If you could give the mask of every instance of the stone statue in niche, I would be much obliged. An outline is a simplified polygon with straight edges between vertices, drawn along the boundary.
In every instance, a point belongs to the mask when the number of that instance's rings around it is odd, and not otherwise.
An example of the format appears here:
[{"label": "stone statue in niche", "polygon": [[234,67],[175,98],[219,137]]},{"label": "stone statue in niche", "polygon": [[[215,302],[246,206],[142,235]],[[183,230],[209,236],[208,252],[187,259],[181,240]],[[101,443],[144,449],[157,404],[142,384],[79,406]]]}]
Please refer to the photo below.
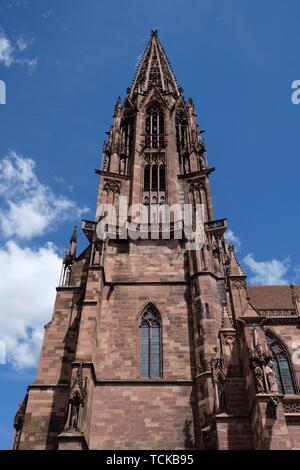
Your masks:
[{"label": "stone statue in niche", "polygon": [[271,358],[271,352],[266,343],[262,347],[259,337],[258,333],[255,326],[252,326],[252,332],[253,342],[250,348],[250,362],[254,372],[257,393],[278,393],[278,387],[274,370]]},{"label": "stone statue in niche", "polygon": [[215,272],[218,273],[221,271],[220,256],[220,251],[218,246],[214,241],[212,247],[213,260]]},{"label": "stone statue in niche", "polygon": [[265,393],[265,389],[264,378],[263,368],[257,363],[255,364],[254,365],[254,370],[256,385],[257,389],[257,393]]},{"label": "stone statue in niche", "polygon": [[184,165],[185,173],[189,173],[190,171],[189,164],[190,166],[189,157],[186,157],[184,160]]},{"label": "stone statue in niche", "polygon": [[82,367],[82,362],[78,369],[76,377],[71,388],[70,396],[68,406],[68,414],[66,423],[65,428],[66,430],[77,431],[81,430],[83,414],[83,410],[85,405],[86,397],[86,385],[87,379],[83,380]]},{"label": "stone statue in niche", "polygon": [[217,384],[218,390],[218,402],[219,400],[218,412],[221,413],[226,411],[226,396],[224,379],[221,377],[219,377],[218,380]]},{"label": "stone statue in niche", "polygon": [[216,413],[221,413],[226,411],[226,395],[225,382],[225,378],[222,366],[222,361],[220,357],[219,358],[216,350],[214,357],[211,360],[210,366],[211,370],[211,374],[212,382],[214,387],[215,395],[215,399],[214,408]]},{"label": "stone statue in niche", "polygon": [[278,387],[274,370],[273,371],[273,366],[272,361],[269,361],[265,368],[265,372],[267,381],[268,387],[270,393],[278,393]]},{"label": "stone statue in niche", "polygon": [[73,430],[77,430],[79,423],[79,419],[81,404],[81,399],[78,393],[72,397],[72,400],[70,404],[71,408],[70,413],[70,417],[69,424],[70,424],[69,428]]},{"label": "stone statue in niche", "polygon": [[277,415],[277,411],[278,405],[279,404],[278,399],[274,397],[270,397],[267,403],[266,413],[268,417],[275,419],[276,419]]}]

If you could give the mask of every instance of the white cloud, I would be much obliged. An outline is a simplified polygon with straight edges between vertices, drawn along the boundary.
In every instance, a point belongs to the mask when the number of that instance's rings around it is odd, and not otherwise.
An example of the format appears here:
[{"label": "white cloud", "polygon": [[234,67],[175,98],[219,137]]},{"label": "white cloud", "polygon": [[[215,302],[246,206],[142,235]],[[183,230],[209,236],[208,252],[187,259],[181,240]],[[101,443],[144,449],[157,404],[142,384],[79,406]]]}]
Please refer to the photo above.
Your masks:
[{"label": "white cloud", "polygon": [[0,296],[1,300],[0,321],[0,345],[5,344],[6,354],[6,361],[12,364],[17,370],[35,366],[39,356],[44,330],[44,326],[51,318],[55,295],[55,287],[58,283],[62,260],[53,244],[49,243],[39,248],[25,247],[20,245],[20,241],[40,235],[53,228],[54,224],[70,218],[78,218],[86,209],[77,208],[76,203],[68,198],[54,194],[50,187],[40,182],[36,173],[35,161],[11,152],[0,161],[0,198],[2,199],[0,209],[0,229],[5,237],[17,237],[19,241],[10,240],[0,247]]},{"label": "white cloud", "polygon": [[13,53],[14,50],[10,41],[4,34],[4,32],[0,30],[0,64],[3,64],[8,67],[14,62]]},{"label": "white cloud", "polygon": [[0,191],[4,204],[1,204],[0,211],[0,230],[6,238],[17,236],[19,239],[28,240],[35,236],[39,236],[44,234],[46,230],[53,229],[56,223],[60,223],[68,219],[77,219],[81,217],[83,213],[88,211],[87,207],[78,208],[76,202],[63,196],[56,195],[49,186],[40,182],[35,172],[35,164],[33,160],[18,155],[14,152],[11,152],[0,161]]},{"label": "white cloud", "polygon": [[6,346],[7,362],[12,363],[15,368],[35,367],[39,356],[44,330],[44,326],[51,318],[55,295],[55,287],[58,283],[61,266],[61,259],[55,247],[50,243],[36,250],[29,248],[23,248],[14,242],[10,240],[4,247],[0,248],[0,296],[1,300],[0,321],[0,339]]},{"label": "white cloud", "polygon": [[54,13],[54,11],[50,10],[51,11],[47,11],[45,12],[41,15],[43,19],[46,19]]},{"label": "white cloud", "polygon": [[226,232],[226,238],[229,244],[233,244],[235,248],[236,251],[238,251],[241,246],[241,242],[239,238],[234,234],[233,230],[229,229]]},{"label": "white cloud", "polygon": [[28,8],[29,6],[28,1],[26,0],[13,0],[8,6],[8,8],[19,7],[23,7]]},{"label": "white cloud", "polygon": [[74,188],[74,186],[72,185],[68,185],[64,178],[60,177],[56,177],[55,175],[54,179],[56,182],[62,185],[67,188],[70,192],[73,192]]},{"label": "white cloud", "polygon": [[38,63],[38,59],[36,58],[34,59],[28,59],[20,61],[21,62],[25,65],[26,65],[28,74],[30,75],[34,72],[36,68]]},{"label": "white cloud", "polygon": [[26,50],[29,46],[30,46],[31,42],[27,40],[22,36],[20,36],[17,40],[17,45],[19,50],[22,51]]},{"label": "white cloud", "polygon": [[0,64],[9,67],[14,64],[22,65],[26,67],[29,74],[32,74],[36,67],[38,62],[37,58],[28,58],[18,57],[18,53],[23,53],[34,41],[33,39],[29,40],[25,39],[23,36],[19,36],[14,43],[11,39],[6,36],[4,30],[0,27]]},{"label": "white cloud", "polygon": [[276,285],[287,284],[292,281],[288,279],[287,275],[290,268],[290,258],[288,257],[280,261],[280,260],[273,259],[269,261],[255,261],[253,254],[249,254],[244,258],[244,262],[253,274],[250,278],[250,284],[271,285]]}]

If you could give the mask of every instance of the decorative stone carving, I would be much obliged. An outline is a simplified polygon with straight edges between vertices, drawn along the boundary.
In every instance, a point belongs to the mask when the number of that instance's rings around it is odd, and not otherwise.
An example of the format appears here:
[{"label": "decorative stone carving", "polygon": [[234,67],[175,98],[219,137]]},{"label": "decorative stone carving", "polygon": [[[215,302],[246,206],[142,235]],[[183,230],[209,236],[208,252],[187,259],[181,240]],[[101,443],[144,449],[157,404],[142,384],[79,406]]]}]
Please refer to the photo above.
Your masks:
[{"label": "decorative stone carving", "polygon": [[14,440],[13,449],[17,449],[22,430],[24,423],[25,415],[26,411],[26,407],[28,399],[28,395],[27,393],[23,401],[19,403],[18,409],[14,419],[14,425],[15,433]]},{"label": "decorative stone carving", "polygon": [[206,146],[204,141],[199,141],[195,143],[194,143],[192,147],[195,152],[201,155],[203,155],[204,154],[206,150]]},{"label": "decorative stone carving", "polygon": [[103,191],[116,193],[120,193],[121,183],[122,182],[112,179],[108,180],[105,180],[104,184]]},{"label": "decorative stone carving", "polygon": [[190,171],[190,164],[189,157],[185,157],[184,160],[184,167],[185,173],[189,173]]},{"label": "decorative stone carving", "polygon": [[264,393],[266,392],[265,388],[264,375],[262,366],[258,363],[253,361],[252,364],[253,370],[254,368],[255,382],[256,380],[257,393]]},{"label": "decorative stone carving", "polygon": [[85,405],[86,397],[86,386],[87,378],[83,381],[82,366],[82,362],[78,369],[77,374],[71,388],[69,399],[68,408],[68,414],[66,423],[65,430],[77,431],[81,430],[83,414],[83,410]]},{"label": "decorative stone carving", "polygon": [[161,152],[157,152],[153,153],[145,153],[143,157],[143,163],[146,164],[150,165],[150,166],[155,164],[156,165],[165,165],[165,153]]},{"label": "decorative stone carving", "polygon": [[108,171],[109,165],[109,155],[108,155],[105,153],[103,157],[103,170]]},{"label": "decorative stone carving", "polygon": [[189,186],[190,190],[198,190],[205,189],[205,186],[204,181],[193,181],[195,182],[191,182]]},{"label": "decorative stone carving", "polygon": [[215,357],[211,360],[210,366],[211,368],[211,372],[212,382],[214,387],[215,393],[215,402],[214,409],[215,413],[223,413],[226,409],[226,397],[225,380],[225,376],[223,371],[222,362],[221,358]]},{"label": "decorative stone carving", "polygon": [[300,414],[300,403],[298,402],[289,402],[287,403],[283,403],[284,414],[285,413],[289,414],[295,413]]},{"label": "decorative stone carving", "polygon": [[266,342],[265,342],[263,346],[261,345],[257,331],[256,326],[252,326],[252,338],[253,336],[252,344],[249,349],[250,351],[250,363],[254,373],[257,391],[257,393],[271,393],[278,394],[278,387],[271,359],[272,358],[272,354]]},{"label": "decorative stone carving", "polygon": [[274,373],[272,361],[269,361],[265,368],[266,377],[269,390],[272,393],[278,393],[278,385],[277,385],[275,373]]},{"label": "decorative stone carving", "polygon": [[278,399],[274,397],[270,397],[267,403],[266,413],[268,417],[273,418],[275,419],[277,416],[277,409],[279,404]]},{"label": "decorative stone carving", "polygon": [[233,348],[233,344],[235,341],[235,337],[230,335],[228,336],[226,336],[226,338],[225,343],[228,344],[230,350],[231,352]]},{"label": "decorative stone carving", "polygon": [[26,407],[28,396],[27,394],[23,401],[19,403],[18,409],[14,419],[14,429],[15,429],[17,433],[22,430],[22,429],[24,422]]},{"label": "decorative stone carving", "polygon": [[232,280],[232,288],[235,289],[245,289],[246,287],[246,282],[242,279],[234,279],[236,280]]}]

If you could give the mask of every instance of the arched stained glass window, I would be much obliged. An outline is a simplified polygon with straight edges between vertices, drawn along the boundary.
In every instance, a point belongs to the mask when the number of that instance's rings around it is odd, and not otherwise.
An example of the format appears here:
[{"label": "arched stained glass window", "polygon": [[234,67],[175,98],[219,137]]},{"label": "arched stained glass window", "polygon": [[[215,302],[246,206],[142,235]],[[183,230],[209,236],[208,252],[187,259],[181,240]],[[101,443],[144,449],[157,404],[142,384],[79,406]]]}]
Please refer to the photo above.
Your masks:
[{"label": "arched stained glass window", "polygon": [[140,326],[140,376],[143,378],[157,378],[161,377],[161,323],[159,313],[152,304],[149,304],[144,311],[141,317]]},{"label": "arched stained glass window", "polygon": [[294,381],[292,375],[288,358],[286,353],[284,349],[279,340],[275,336],[268,332],[266,335],[267,341],[272,353],[272,359],[273,369],[275,373],[279,393],[286,394],[294,394],[295,390]]}]

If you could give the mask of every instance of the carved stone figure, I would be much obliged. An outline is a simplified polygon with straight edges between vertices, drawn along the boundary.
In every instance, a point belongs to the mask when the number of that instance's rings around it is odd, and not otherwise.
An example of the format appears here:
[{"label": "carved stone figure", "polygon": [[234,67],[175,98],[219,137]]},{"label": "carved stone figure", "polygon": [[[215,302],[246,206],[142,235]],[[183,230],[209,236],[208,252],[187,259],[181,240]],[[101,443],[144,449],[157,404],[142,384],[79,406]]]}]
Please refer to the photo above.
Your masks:
[{"label": "carved stone figure", "polygon": [[221,413],[226,411],[226,398],[225,385],[224,381],[222,377],[219,377],[218,380],[217,384],[218,390],[218,399],[219,403],[218,412]]},{"label": "carved stone figure", "polygon": [[269,361],[265,368],[265,372],[267,380],[267,382],[270,394],[271,393],[278,393],[278,387],[274,370],[273,371],[273,366],[272,361]]},{"label": "carved stone figure", "polygon": [[264,376],[263,369],[260,365],[256,363],[254,366],[255,382],[256,380],[257,393],[265,393]]},{"label": "carved stone figure", "polygon": [[18,445],[20,439],[21,433],[24,423],[25,415],[26,411],[26,407],[28,399],[28,394],[27,394],[22,402],[19,403],[18,409],[14,419],[14,424],[15,434],[14,438],[13,449],[17,449]]},{"label": "carved stone figure", "polygon": [[190,169],[189,168],[189,159],[187,158],[185,158],[184,163],[185,172],[188,173],[189,173]]},{"label": "carved stone figure", "polygon": [[216,413],[223,413],[226,409],[226,397],[225,382],[225,378],[222,366],[222,360],[218,357],[216,351],[215,357],[211,359],[211,375],[214,388],[215,392],[215,401],[214,408]]},{"label": "carved stone figure", "polygon": [[68,414],[66,422],[65,429],[75,431],[81,430],[82,420],[82,415],[85,403],[86,391],[86,380],[87,379],[83,380],[82,369],[82,362],[78,369],[77,374],[73,383],[71,389],[68,407]]},{"label": "carved stone figure", "polygon": [[70,418],[69,422],[70,426],[68,427],[73,430],[77,430],[79,422],[80,409],[81,405],[81,399],[78,393],[72,399],[71,403],[70,404],[71,408],[70,413]]},{"label": "carved stone figure", "polygon": [[276,419],[277,415],[277,411],[278,405],[279,403],[277,398],[271,397],[270,397],[267,403],[266,413],[269,418],[271,418]]},{"label": "carved stone figure", "polygon": [[14,419],[14,427],[17,434],[22,429],[24,420],[24,409],[23,402],[20,402],[17,412]]}]

